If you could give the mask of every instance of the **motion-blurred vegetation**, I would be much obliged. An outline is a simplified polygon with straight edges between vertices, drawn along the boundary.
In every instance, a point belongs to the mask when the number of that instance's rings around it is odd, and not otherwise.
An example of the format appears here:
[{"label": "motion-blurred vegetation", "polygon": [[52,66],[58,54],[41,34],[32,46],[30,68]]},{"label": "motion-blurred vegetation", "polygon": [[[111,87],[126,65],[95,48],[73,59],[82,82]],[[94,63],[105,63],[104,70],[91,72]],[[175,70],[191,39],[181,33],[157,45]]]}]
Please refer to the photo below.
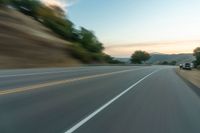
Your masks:
[{"label": "motion-blurred vegetation", "polygon": [[162,61],[157,64],[161,65],[176,65],[177,63],[177,61]]},{"label": "motion-blurred vegetation", "polygon": [[194,62],[195,66],[200,69],[200,47],[197,47],[194,51],[193,55],[197,58],[196,59]]},{"label": "motion-blurred vegetation", "polygon": [[71,53],[74,57],[79,59],[80,60],[85,63],[99,62],[110,63],[121,63],[103,52],[104,48],[102,43],[100,42],[99,41],[93,32],[82,27],[80,29],[76,29],[74,23],[69,20],[65,14],[65,12],[59,7],[54,5],[50,6],[47,6],[42,3],[38,0],[0,0],[0,5],[1,7],[6,6],[11,6],[15,8],[21,12],[32,17],[44,25],[49,28],[65,40],[73,42],[73,44],[71,47]]}]

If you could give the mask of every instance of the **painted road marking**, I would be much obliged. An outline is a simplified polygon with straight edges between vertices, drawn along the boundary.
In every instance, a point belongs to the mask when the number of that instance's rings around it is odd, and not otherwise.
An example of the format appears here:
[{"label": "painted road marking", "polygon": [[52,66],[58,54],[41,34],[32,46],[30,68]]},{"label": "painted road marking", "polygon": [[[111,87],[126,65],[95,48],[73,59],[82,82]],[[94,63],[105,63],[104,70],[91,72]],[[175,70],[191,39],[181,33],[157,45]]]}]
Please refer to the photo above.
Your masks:
[{"label": "painted road marking", "polygon": [[96,110],[85,118],[79,122],[75,125],[65,132],[63,133],[72,133],[77,130],[77,129],[83,125],[88,121],[93,118],[93,117],[99,113],[107,107],[118,99],[133,88],[134,87],[147,78],[158,71],[157,69],[156,71],[154,71],[151,73],[147,75],[132,85],[128,88],[112,99]]},{"label": "painted road marking", "polygon": [[18,74],[3,75],[0,75],[0,78],[17,77],[20,76],[18,77],[23,76],[30,76],[37,75],[50,74],[54,74],[59,73],[57,74],[62,73],[70,72],[79,71],[84,71],[85,70],[84,67],[82,67],[78,70],[71,70],[57,71],[51,71],[47,72],[49,71],[45,72],[38,72],[32,73]]},{"label": "painted road marking", "polygon": [[55,86],[56,85],[69,83],[77,81],[89,79],[96,78],[100,77],[107,76],[111,75],[116,74],[127,72],[139,70],[145,69],[147,68],[141,68],[139,69],[135,69],[125,70],[113,72],[100,74],[93,75],[81,77],[69,79],[57,81],[47,83],[43,83],[35,85],[25,86],[27,87],[21,87],[13,89],[9,89],[0,91],[0,95],[10,94],[19,92],[23,92],[25,91],[37,89],[51,86]]},{"label": "painted road marking", "polygon": [[[69,68],[65,70],[59,71],[54,71],[40,72],[27,73],[21,74],[12,74],[4,75],[0,75],[0,78],[17,77],[24,76],[42,75],[45,74],[54,74],[59,73],[57,74],[62,73],[70,72],[85,71],[86,70],[97,69],[93,67],[89,68],[91,67],[80,67],[76,70],[77,69],[71,69]],[[104,67],[106,66],[101,66]]]}]

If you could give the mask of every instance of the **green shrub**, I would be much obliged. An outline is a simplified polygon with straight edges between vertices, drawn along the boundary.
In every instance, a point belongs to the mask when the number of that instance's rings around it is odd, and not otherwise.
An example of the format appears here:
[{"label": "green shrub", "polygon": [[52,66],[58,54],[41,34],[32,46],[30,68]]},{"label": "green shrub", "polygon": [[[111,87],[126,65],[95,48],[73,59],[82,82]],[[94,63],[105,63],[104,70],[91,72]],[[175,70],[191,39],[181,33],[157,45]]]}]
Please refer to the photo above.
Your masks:
[{"label": "green shrub", "polygon": [[99,42],[97,38],[93,32],[86,29],[82,27],[79,34],[80,38],[80,43],[82,47],[93,53],[100,53],[102,52],[104,48],[102,43]]},{"label": "green shrub", "polygon": [[44,19],[44,24],[51,29],[56,33],[61,36],[65,39],[67,40],[71,40],[72,37],[71,30],[64,27],[58,24],[52,20],[46,19]]},{"label": "green shrub", "polygon": [[80,46],[78,45],[80,44],[73,44],[75,45],[71,45],[70,50],[72,56],[80,60],[84,63],[90,63],[92,60],[91,54],[83,48]]},{"label": "green shrub", "polygon": [[93,61],[98,62],[104,62],[104,57],[102,53],[91,53],[92,59]]},{"label": "green shrub", "polygon": [[0,5],[4,5],[9,3],[11,1],[9,0],[0,0]]},{"label": "green shrub", "polygon": [[200,47],[197,47],[194,51],[193,55],[196,57],[196,62],[195,60],[196,64],[197,65],[199,66],[200,64]]},{"label": "green shrub", "polygon": [[200,70],[200,65],[196,67],[198,68],[196,69]]},{"label": "green shrub", "polygon": [[4,9],[4,10],[8,9],[7,6],[8,5],[10,4],[10,0],[0,0],[0,9]]},{"label": "green shrub", "polygon": [[115,59],[109,55],[105,54],[103,56],[105,62],[112,64],[125,64],[125,63]]},{"label": "green shrub", "polygon": [[130,60],[131,62],[136,64],[140,64],[150,59],[151,58],[150,54],[145,51],[138,50],[136,51],[131,55],[131,59]]},{"label": "green shrub", "polygon": [[38,7],[39,7],[43,4],[38,0],[8,0],[10,1],[10,5],[11,4],[17,8],[18,10],[27,15],[31,16],[35,18],[37,17],[37,11]]}]

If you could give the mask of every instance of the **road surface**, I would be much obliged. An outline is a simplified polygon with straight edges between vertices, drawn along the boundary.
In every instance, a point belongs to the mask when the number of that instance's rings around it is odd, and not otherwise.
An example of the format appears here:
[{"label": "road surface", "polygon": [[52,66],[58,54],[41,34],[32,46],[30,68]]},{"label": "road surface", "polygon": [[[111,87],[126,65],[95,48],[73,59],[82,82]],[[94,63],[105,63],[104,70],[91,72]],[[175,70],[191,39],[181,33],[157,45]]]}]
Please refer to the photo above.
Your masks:
[{"label": "road surface", "polygon": [[63,68],[40,69],[0,70],[0,133],[200,133],[200,98],[175,72],[173,67],[149,66],[100,66],[97,67]]}]

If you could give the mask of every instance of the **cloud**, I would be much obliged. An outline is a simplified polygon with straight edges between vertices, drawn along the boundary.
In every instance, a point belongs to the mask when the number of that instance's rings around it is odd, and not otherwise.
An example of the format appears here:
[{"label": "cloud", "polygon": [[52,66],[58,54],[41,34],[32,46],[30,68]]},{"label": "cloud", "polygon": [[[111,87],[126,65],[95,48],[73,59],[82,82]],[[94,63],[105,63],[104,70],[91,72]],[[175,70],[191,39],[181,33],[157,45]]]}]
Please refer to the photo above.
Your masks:
[{"label": "cloud", "polygon": [[157,53],[155,52],[162,53],[170,54],[185,53],[192,53],[195,48],[200,46],[200,40],[187,40],[185,41],[170,41],[156,42],[146,43],[142,43],[123,45],[116,45],[108,46],[106,47],[104,52],[115,57],[130,57],[130,56],[134,51],[138,50],[142,50],[146,51],[150,53]]},{"label": "cloud", "polygon": [[40,0],[46,5],[56,5],[60,7],[66,11],[67,11],[68,7],[69,7],[73,5],[78,1],[76,0]]}]

